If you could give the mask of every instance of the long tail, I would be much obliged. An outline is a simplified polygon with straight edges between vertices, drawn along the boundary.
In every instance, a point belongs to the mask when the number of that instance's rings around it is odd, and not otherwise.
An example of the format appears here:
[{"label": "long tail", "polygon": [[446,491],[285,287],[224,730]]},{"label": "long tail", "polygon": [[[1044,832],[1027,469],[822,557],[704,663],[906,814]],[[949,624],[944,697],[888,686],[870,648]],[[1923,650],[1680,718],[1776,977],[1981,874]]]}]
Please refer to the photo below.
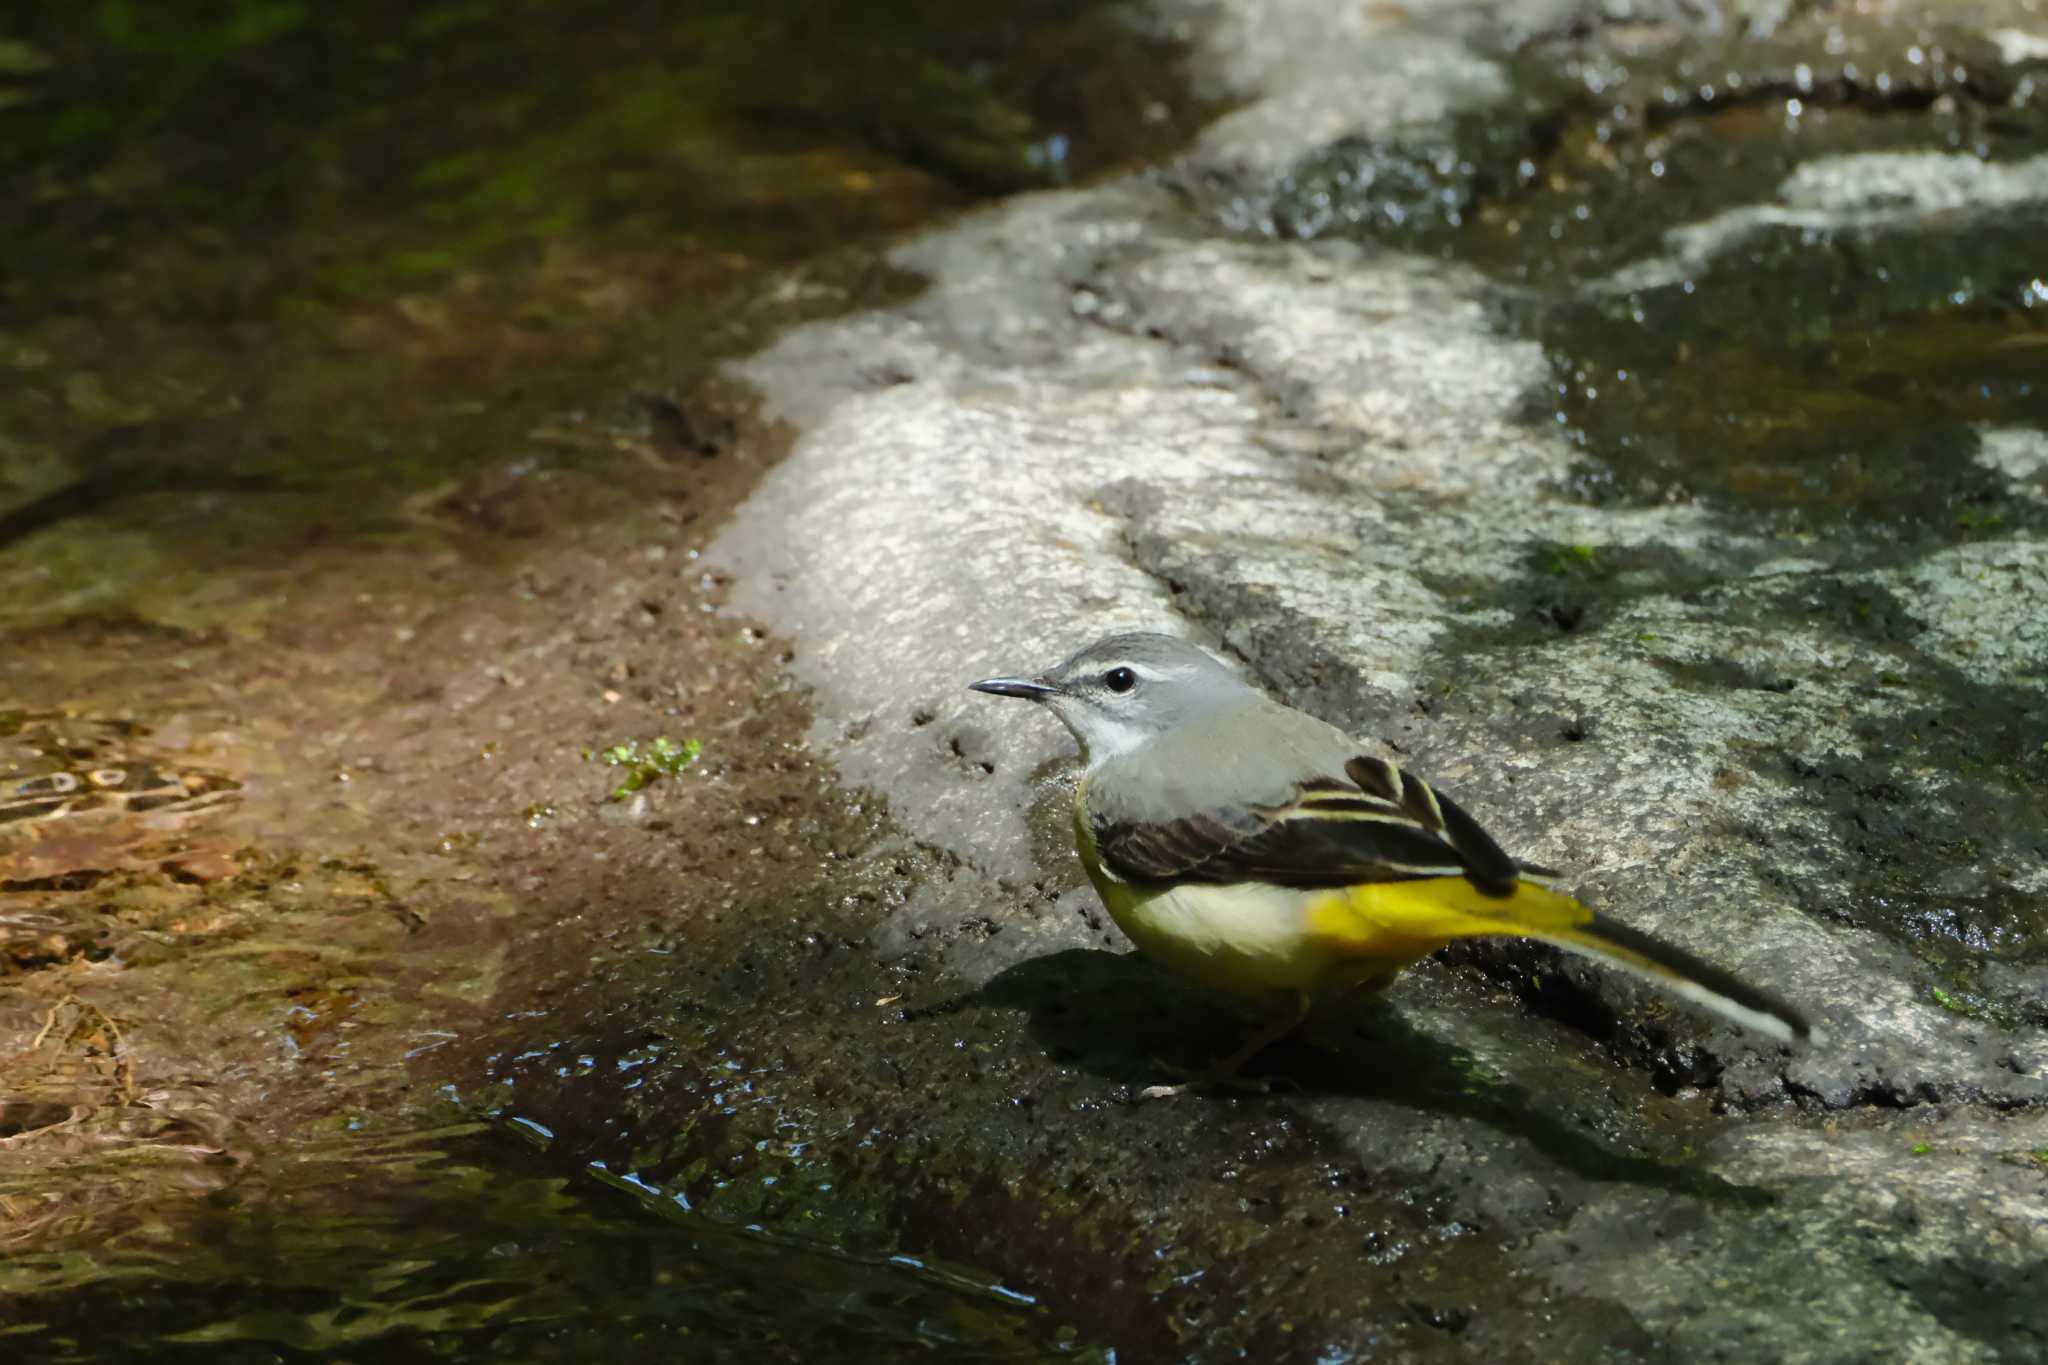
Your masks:
[{"label": "long tail", "polygon": [[1619,968],[1755,1031],[1782,1041],[1818,1042],[1817,1032],[1801,1012],[1717,966],[1594,911],[1526,876],[1510,896],[1489,898],[1463,878],[1433,878],[1352,888],[1354,910],[1387,926],[1449,940],[1485,936],[1528,936]]},{"label": "long tail", "polygon": [[1588,922],[1571,930],[1534,933],[1530,935],[1577,953],[1620,967],[1689,1001],[1720,1014],[1745,1027],[1786,1042],[1815,1042],[1819,1037],[1805,1015],[1760,988],[1745,983],[1726,970],[1627,925],[1593,912]]}]

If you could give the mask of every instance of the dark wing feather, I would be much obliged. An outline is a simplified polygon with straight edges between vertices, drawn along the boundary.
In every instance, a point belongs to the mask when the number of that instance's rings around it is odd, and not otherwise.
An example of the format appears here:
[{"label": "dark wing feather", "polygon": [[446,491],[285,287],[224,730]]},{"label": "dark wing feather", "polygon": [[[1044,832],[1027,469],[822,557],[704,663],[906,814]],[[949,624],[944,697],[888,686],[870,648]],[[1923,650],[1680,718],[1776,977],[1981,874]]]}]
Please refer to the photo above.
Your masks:
[{"label": "dark wing feather", "polygon": [[1255,811],[1238,808],[1197,814],[1168,822],[1118,823],[1091,822],[1099,857],[1114,875],[1124,881],[1155,882],[1178,880],[1202,867],[1265,827],[1267,821]]},{"label": "dark wing feather", "polygon": [[1206,811],[1168,822],[1093,822],[1097,854],[1114,877],[1133,882],[1193,881],[1215,883],[1254,881],[1311,889],[1439,876],[1466,876],[1486,895],[1510,895],[1521,870],[1469,815],[1425,783],[1384,760],[1361,756],[1346,764],[1346,780],[1319,777],[1299,784],[1293,800],[1276,808],[1238,807]]},{"label": "dark wing feather", "polygon": [[1446,796],[1384,759],[1361,755],[1347,762],[1346,774],[1367,795],[1400,807],[1418,826],[1431,832],[1454,850],[1465,867],[1465,874],[1484,892],[1493,895],[1511,894],[1521,869],[1470,815]]}]

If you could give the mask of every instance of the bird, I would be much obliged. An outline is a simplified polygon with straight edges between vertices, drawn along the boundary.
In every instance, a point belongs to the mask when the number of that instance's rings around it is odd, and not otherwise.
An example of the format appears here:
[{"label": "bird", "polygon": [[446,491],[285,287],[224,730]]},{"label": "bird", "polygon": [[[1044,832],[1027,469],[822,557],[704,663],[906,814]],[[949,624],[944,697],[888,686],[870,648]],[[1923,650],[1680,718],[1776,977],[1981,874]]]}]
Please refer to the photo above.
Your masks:
[{"label": "bird", "polygon": [[1335,725],[1273,700],[1205,650],[1166,633],[1129,632],[1106,635],[1040,675],[992,677],[969,684],[973,691],[1037,703],[1062,721],[1077,743],[1084,766],[1073,796],[1073,830],[1079,859],[1111,918],[1138,949],[1178,979],[1262,1006],[1269,1019],[1239,1048],[1195,1080],[1144,1089],[1147,1099],[1237,1080],[1241,1067],[1301,1025],[1319,1001],[1384,988],[1400,971],[1457,939],[1515,936],[1539,940],[1631,973],[1779,1043],[1812,1042],[1816,1033],[1804,1014],[1733,974],[1555,890],[1558,873],[1510,857],[1469,813],[1426,781],[1363,746]]}]

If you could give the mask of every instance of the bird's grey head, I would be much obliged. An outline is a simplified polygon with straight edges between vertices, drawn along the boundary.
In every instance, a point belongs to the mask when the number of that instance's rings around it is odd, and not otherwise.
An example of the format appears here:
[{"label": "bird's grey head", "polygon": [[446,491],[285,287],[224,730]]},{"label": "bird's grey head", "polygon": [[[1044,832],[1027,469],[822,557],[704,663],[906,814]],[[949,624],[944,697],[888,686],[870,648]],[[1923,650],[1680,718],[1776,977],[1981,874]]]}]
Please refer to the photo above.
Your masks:
[{"label": "bird's grey head", "polygon": [[1132,750],[1194,718],[1251,701],[1259,695],[1220,662],[1200,649],[1174,637],[1153,633],[1124,633],[1100,639],[1039,676],[993,678],[969,684],[973,690],[1036,701],[1050,708],[1073,734],[1090,766]]}]

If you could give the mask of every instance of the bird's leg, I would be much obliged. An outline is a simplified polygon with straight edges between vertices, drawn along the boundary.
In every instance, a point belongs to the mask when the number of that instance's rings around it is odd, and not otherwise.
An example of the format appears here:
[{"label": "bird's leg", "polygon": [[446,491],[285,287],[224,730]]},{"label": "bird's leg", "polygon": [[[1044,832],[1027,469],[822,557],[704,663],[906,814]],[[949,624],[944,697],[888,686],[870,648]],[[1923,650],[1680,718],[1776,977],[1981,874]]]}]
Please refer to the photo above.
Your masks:
[{"label": "bird's leg", "polygon": [[1237,1075],[1241,1068],[1260,1052],[1297,1029],[1308,1015],[1312,1001],[1307,992],[1295,992],[1287,1007],[1259,1029],[1237,1050],[1213,1064],[1207,1071],[1176,1084],[1150,1086],[1139,1092],[1139,1100],[1170,1098],[1194,1089],[1220,1085],[1263,1093],[1270,1087],[1266,1081],[1258,1079],[1248,1080]]}]

